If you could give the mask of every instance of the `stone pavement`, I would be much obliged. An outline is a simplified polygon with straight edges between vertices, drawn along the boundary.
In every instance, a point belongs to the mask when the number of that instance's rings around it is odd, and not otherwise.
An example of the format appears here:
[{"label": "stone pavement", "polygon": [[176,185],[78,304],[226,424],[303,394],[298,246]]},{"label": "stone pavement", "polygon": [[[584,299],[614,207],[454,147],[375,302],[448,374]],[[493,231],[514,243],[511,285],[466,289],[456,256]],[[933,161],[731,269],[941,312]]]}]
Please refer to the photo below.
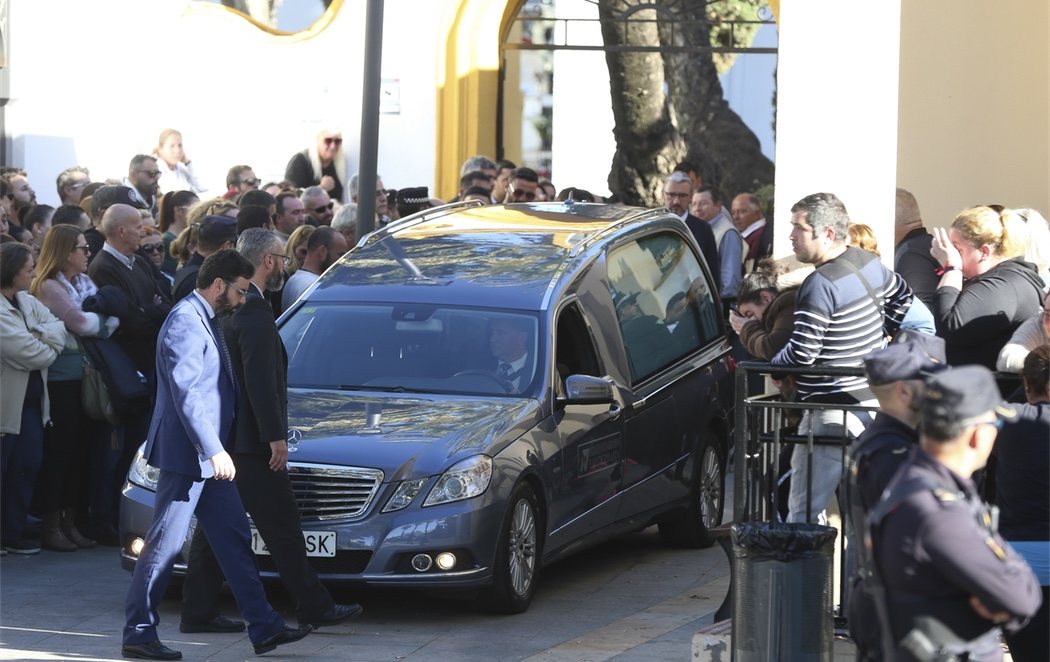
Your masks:
[{"label": "stone pavement", "polygon": [[[348,625],[322,629],[298,643],[279,648],[267,658],[315,660],[443,660],[624,661],[689,660],[695,631],[710,623],[725,594],[728,581],[728,564],[721,549],[693,550],[671,549],[662,544],[654,527],[578,554],[545,570],[530,611],[517,616],[497,616],[479,612],[472,601],[418,592],[370,589],[337,591],[336,599],[360,601],[367,608],[363,618]],[[120,568],[115,549],[102,548],[66,554],[45,552],[33,557],[0,557],[0,660],[119,660],[124,595],[131,576]],[[184,653],[184,660],[253,660],[250,641],[242,634],[185,635],[178,632],[178,602],[166,599],[162,607],[160,632],[162,641]],[[274,586],[268,591],[278,611],[289,618],[292,612],[281,587]],[[223,612],[230,617],[238,614],[233,599],[225,596]]]}]

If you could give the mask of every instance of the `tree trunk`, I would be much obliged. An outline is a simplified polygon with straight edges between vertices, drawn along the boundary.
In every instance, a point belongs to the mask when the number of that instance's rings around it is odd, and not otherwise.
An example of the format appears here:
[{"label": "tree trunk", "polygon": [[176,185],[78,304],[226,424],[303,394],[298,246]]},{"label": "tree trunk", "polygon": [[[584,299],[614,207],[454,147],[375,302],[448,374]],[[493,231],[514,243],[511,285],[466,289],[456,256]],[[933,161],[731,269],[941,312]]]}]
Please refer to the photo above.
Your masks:
[{"label": "tree trunk", "polygon": [[705,183],[718,186],[726,197],[745,191],[752,191],[773,181],[773,163],[763,155],[757,138],[725,101],[710,49],[710,35],[705,0],[659,0],[654,4],[673,4],[676,20],[668,13],[644,9],[629,18],[660,18],[659,22],[634,25],[621,17],[630,8],[652,3],[642,0],[599,0],[599,13],[606,45],[622,44],[685,48],[687,52],[640,53],[607,51],[617,148],[609,178],[610,190],[623,196],[626,203],[647,206],[659,205],[662,181],[679,161],[688,159],[697,165]]}]

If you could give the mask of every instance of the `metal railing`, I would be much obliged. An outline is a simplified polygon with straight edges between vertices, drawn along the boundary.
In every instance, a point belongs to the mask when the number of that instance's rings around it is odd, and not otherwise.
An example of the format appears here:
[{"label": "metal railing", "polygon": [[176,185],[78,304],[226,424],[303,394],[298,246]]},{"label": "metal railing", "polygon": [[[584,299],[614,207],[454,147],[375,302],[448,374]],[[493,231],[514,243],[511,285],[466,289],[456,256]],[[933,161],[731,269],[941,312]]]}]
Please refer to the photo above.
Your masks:
[{"label": "metal railing", "polygon": [[[862,367],[792,366],[751,361],[737,363],[735,379],[734,440],[734,520],[740,522],[778,522],[781,503],[779,495],[779,460],[782,448],[788,444],[804,444],[807,448],[806,521],[812,523],[817,513],[828,504],[818,504],[818,512],[814,511],[812,502],[813,450],[820,445],[840,448],[839,496],[841,524],[838,539],[838,591],[841,617],[845,618],[851,560],[847,556],[847,534],[852,535],[847,529],[848,514],[844,480],[849,460],[848,451],[851,442],[846,423],[849,412],[878,412],[878,406],[853,405],[784,401],[779,394],[751,394],[748,380],[756,375],[860,376],[865,376]],[[831,435],[814,434],[811,424],[806,434],[792,433],[786,419],[793,412],[801,414],[818,411],[836,411],[842,414],[841,434]],[[1008,396],[1019,382],[1016,374],[996,373],[997,381],[1004,395]]]}]

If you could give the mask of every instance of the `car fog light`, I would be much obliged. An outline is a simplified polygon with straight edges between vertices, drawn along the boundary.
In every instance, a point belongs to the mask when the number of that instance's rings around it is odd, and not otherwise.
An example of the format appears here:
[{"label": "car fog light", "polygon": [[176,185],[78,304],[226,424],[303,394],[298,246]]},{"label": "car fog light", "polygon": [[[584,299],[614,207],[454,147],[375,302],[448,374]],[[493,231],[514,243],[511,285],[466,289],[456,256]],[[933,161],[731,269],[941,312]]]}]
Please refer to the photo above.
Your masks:
[{"label": "car fog light", "polygon": [[456,562],[456,558],[454,554],[448,552],[444,552],[437,555],[435,559],[435,562],[438,568],[443,571],[447,571],[455,567]]},{"label": "car fog light", "polygon": [[140,556],[144,548],[145,543],[143,539],[135,537],[129,546],[130,553],[136,557]]},{"label": "car fog light", "polygon": [[432,567],[432,560],[430,556],[426,554],[417,554],[412,558],[411,563],[412,567],[419,572],[426,572]]}]

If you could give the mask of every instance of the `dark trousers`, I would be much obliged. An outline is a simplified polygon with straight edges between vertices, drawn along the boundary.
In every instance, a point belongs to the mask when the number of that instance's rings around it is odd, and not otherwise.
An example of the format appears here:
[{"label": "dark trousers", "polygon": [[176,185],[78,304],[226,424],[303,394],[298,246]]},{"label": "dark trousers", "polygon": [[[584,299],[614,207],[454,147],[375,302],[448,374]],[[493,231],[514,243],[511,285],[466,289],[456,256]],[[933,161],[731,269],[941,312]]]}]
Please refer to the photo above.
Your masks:
[{"label": "dark trousers", "polygon": [[146,536],[144,552],[136,564],[125,606],[126,621],[123,633],[123,644],[142,644],[158,640],[156,629],[159,619],[157,610],[170,580],[173,562],[182,546],[194,515],[211,544],[218,552],[218,561],[226,577],[242,614],[247,621],[250,640],[256,644],[274,635],[284,627],[284,622],[269,604],[259,577],[256,562],[250,546],[250,535],[247,517],[235,486],[228,481],[200,480],[162,470],[158,481],[153,522]]},{"label": "dark trousers", "polygon": [[89,438],[81,401],[81,380],[49,381],[47,385],[49,395],[52,426],[44,431],[43,442],[43,461],[36,487],[35,511],[44,514],[61,510],[77,511],[82,503],[81,492],[83,470],[89,455]]},{"label": "dark trousers", "polygon": [[113,477],[117,460],[118,451],[115,439],[115,430],[109,423],[84,417],[84,428],[88,450],[88,456],[83,469],[82,475],[84,502],[87,506],[88,514],[78,520],[78,528],[86,532],[103,530],[113,526],[115,521],[116,504],[112,490]]},{"label": "dark trousers", "polygon": [[[236,468],[236,485],[246,510],[251,513],[254,525],[264,539],[283,583],[296,605],[297,618],[301,624],[322,615],[334,606],[334,601],[308,562],[296,503],[287,471],[274,472],[268,467],[269,455],[239,454],[234,457]],[[191,544],[187,576],[183,586],[182,622],[204,623],[219,615],[217,602],[223,574],[207,541],[198,529]]]},{"label": "dark trousers", "polygon": [[1019,631],[1005,636],[1012,658],[1016,662],[1044,662],[1050,659],[1050,603],[1050,587],[1042,586],[1042,603],[1039,610],[1029,623]]},{"label": "dark trousers", "polygon": [[151,394],[149,406],[141,411],[126,417],[124,424],[118,431],[117,451],[111,471],[112,476],[110,486],[112,497],[110,519],[112,525],[117,526],[117,506],[120,500],[120,495],[136,452],[141,445],[145,442],[148,435],[154,401],[156,396],[156,377],[154,369],[144,373]]},{"label": "dark trousers", "polygon": [[6,544],[21,540],[43,455],[43,443],[42,402],[44,384],[39,371],[32,372],[27,387],[22,413],[19,433],[0,435],[0,513],[0,539]]}]

